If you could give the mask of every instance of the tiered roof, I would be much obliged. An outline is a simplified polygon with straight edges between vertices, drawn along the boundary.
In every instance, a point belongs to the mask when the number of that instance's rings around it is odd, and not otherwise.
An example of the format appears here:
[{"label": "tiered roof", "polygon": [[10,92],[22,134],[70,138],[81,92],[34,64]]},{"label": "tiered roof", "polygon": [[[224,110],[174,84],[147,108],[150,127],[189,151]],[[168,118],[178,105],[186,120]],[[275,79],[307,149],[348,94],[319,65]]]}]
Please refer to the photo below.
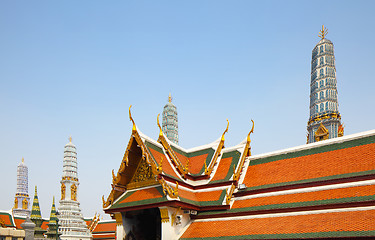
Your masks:
[{"label": "tiered roof", "polygon": [[226,129],[219,140],[207,145],[189,150],[184,149],[168,141],[161,130],[157,141],[146,136],[139,131],[130,115],[133,125],[132,135],[117,174],[113,174],[113,186],[109,198],[102,200],[106,213],[114,213],[166,206],[198,211],[196,215],[190,215],[191,220],[181,235],[181,239],[246,239],[311,238],[369,236],[375,236],[373,221],[375,216],[375,130],[354,135],[332,139],[266,154],[251,156],[250,147],[250,131],[245,141],[231,148],[224,148]]}]

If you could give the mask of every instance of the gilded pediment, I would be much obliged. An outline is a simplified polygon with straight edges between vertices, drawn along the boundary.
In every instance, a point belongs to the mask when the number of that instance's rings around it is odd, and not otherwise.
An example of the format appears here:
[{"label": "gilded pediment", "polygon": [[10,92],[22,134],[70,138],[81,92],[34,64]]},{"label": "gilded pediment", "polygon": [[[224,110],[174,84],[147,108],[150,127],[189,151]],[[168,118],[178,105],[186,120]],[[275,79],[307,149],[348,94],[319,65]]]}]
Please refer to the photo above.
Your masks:
[{"label": "gilded pediment", "polygon": [[144,158],[142,158],[131,180],[127,186],[127,189],[132,189],[140,187],[152,185],[156,183],[155,176],[152,171],[151,167]]}]

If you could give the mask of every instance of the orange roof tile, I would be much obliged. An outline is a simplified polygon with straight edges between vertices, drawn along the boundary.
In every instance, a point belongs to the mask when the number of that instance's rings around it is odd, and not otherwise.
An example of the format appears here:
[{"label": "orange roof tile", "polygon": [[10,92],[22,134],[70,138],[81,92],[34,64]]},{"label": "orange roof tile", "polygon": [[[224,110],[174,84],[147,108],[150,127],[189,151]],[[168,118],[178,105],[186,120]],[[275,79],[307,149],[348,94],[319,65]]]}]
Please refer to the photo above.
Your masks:
[{"label": "orange roof tile", "polygon": [[187,163],[189,158],[188,157],[181,154],[176,151],[174,151],[181,163],[185,166]]},{"label": "orange roof tile", "polygon": [[4,225],[10,226],[14,226],[12,222],[12,219],[10,214],[6,213],[1,213],[0,215],[0,219],[6,224]]},{"label": "orange roof tile", "polygon": [[155,188],[145,188],[147,189],[143,189],[135,191],[128,197],[121,201],[120,204],[123,203],[133,202],[143,200],[147,200],[156,198],[165,197]]},{"label": "orange roof tile", "polygon": [[231,164],[233,159],[233,157],[227,157],[229,158],[225,158],[221,159],[218,167],[214,176],[211,181],[222,180],[227,176],[228,172],[230,169]]},{"label": "orange roof tile", "polygon": [[108,232],[115,232],[116,230],[116,222],[99,222],[96,227],[93,231],[93,233]]},{"label": "orange roof tile", "polygon": [[15,224],[17,229],[23,229],[21,226],[21,224],[26,220],[22,218],[15,217],[14,220]]},{"label": "orange roof tile", "polygon": [[367,186],[361,186],[344,188],[325,190],[319,191],[298,193],[292,194],[272,196],[241,200],[236,200],[231,208],[244,208],[269,205],[290,203],[325,200],[332,199],[336,199],[356,197],[365,196],[370,196],[375,194],[375,185],[369,185]]},{"label": "orange roof tile", "polygon": [[206,192],[195,192],[189,191],[182,189],[178,189],[179,197],[194,201],[198,202],[211,201],[215,201],[219,200],[220,197],[223,191],[223,190],[210,191]]},{"label": "orange roof tile", "polygon": [[286,159],[255,165],[250,165],[247,170],[246,177],[244,182],[248,187],[252,187],[264,185],[303,180],[329,176],[343,174],[366,171],[375,169],[375,143],[348,148],[298,157]]},{"label": "orange roof tile", "polygon": [[204,154],[192,157],[189,158],[190,162],[189,163],[189,172],[193,174],[199,174],[201,170],[204,166],[204,162],[205,162],[208,156],[208,153],[207,153],[205,154]]},{"label": "orange roof tile", "polygon": [[161,158],[163,158],[162,164],[162,168],[163,172],[167,174],[176,178],[179,178],[175,172],[172,168],[172,167],[167,159],[165,155],[159,152],[158,151],[151,148],[149,148],[150,152],[153,156],[155,160],[160,165]]},{"label": "orange roof tile", "polygon": [[217,221],[193,222],[181,237],[181,239],[213,237],[242,236],[273,234],[290,234],[313,233],[326,232],[375,231],[375,210],[369,210],[367,211],[337,212],[329,213],[303,215],[263,218]]}]

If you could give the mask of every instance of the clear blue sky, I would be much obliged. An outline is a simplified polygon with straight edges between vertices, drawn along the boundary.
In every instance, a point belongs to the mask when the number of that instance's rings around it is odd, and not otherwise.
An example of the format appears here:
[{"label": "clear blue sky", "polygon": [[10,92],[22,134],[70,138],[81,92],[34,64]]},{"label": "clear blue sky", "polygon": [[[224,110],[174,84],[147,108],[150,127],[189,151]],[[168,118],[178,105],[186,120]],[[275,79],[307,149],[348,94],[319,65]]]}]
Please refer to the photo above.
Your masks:
[{"label": "clear blue sky", "polygon": [[255,120],[255,131],[252,137],[252,153],[257,154],[305,144],[308,115],[311,50],[319,40],[318,33],[323,23],[328,29],[328,38],[335,44],[335,51],[340,110],[347,135],[375,128],[375,81],[373,72],[375,64],[375,1],[210,1],[0,1],[0,171],[2,182],[0,186],[0,209],[6,210],[12,208],[16,187],[16,169],[23,156],[29,168],[29,193],[32,199],[34,186],[38,186],[42,215],[48,218],[53,195],[60,199],[60,183],[62,172],[63,149],[71,134],[78,151],[78,166],[80,183],[79,198],[84,216],[93,216],[96,211],[101,212],[103,194],[107,197],[110,191],[112,168],[117,171],[131,133],[131,124],[128,117],[128,107],[132,104],[133,116],[140,131],[155,139],[158,135],[156,116],[161,113],[170,91],[178,108],[180,145],[187,148],[209,143],[219,138],[226,125],[226,118],[231,122],[226,139],[226,146],[233,146],[243,140],[251,127],[250,118]]}]

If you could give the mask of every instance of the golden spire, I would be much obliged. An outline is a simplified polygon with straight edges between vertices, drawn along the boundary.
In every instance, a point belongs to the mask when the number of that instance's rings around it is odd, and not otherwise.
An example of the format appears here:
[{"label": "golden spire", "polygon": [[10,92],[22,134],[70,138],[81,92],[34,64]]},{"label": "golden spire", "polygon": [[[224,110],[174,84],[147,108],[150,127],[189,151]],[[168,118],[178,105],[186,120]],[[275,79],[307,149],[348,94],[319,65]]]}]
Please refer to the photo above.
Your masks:
[{"label": "golden spire", "polygon": [[169,93],[168,102],[171,103],[172,102],[172,98],[171,93]]},{"label": "golden spire", "polygon": [[328,29],[323,26],[325,25],[322,25],[322,29],[320,31],[318,35],[321,39],[324,39],[325,37],[328,33]]},{"label": "golden spire", "polygon": [[22,157],[22,163],[24,163],[24,157]]},{"label": "golden spire", "polygon": [[70,135],[69,140],[70,144],[72,141],[72,137]]}]

